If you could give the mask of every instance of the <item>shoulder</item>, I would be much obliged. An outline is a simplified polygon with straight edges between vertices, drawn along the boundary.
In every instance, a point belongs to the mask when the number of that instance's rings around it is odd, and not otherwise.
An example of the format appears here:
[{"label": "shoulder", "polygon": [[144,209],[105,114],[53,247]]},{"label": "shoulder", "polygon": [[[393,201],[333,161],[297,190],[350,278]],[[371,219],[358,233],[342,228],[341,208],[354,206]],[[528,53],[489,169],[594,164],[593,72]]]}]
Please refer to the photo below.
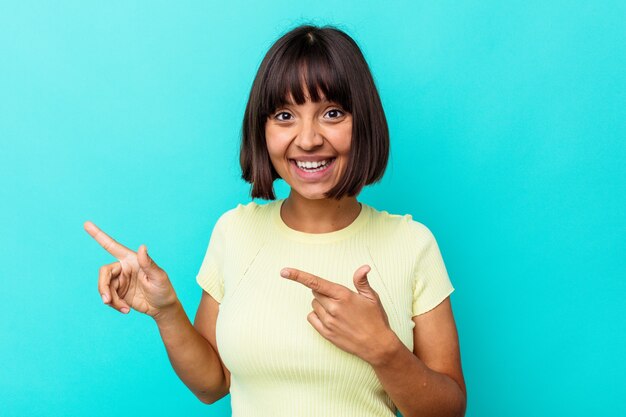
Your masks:
[{"label": "shoulder", "polygon": [[216,226],[225,231],[230,231],[243,228],[257,227],[271,220],[271,215],[275,205],[280,201],[272,201],[268,203],[260,204],[254,201],[243,204],[239,203],[234,207],[228,210],[221,215],[216,222]]},{"label": "shoulder", "polygon": [[434,240],[434,236],[430,229],[424,224],[418,221],[414,220],[411,214],[393,214],[383,210],[380,211],[370,206],[372,226],[373,230],[382,237],[389,237],[407,243],[411,243],[420,246],[426,245]]},{"label": "shoulder", "polygon": [[276,200],[261,204],[254,201],[249,202],[245,204],[239,204],[225,213],[224,214],[236,219],[241,220],[258,219],[267,217],[268,218],[270,217],[273,210],[277,204],[280,204],[280,200]]}]

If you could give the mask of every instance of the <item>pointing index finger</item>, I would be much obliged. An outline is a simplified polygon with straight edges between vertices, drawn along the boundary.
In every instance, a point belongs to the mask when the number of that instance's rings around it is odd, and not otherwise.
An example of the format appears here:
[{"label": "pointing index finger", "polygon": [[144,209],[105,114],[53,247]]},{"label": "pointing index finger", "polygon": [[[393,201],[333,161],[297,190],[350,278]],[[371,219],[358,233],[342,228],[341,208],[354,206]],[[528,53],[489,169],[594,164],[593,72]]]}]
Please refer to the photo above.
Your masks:
[{"label": "pointing index finger", "polygon": [[90,221],[86,221],[84,224],[84,228],[90,236],[92,236],[103,248],[117,259],[121,259],[127,256],[131,250],[123,245],[119,243],[112,238],[100,229],[93,223]]},{"label": "pointing index finger", "polygon": [[342,286],[340,285],[317,276],[294,268],[283,268],[281,271],[281,276],[296,281],[317,292],[333,298],[339,298]]}]

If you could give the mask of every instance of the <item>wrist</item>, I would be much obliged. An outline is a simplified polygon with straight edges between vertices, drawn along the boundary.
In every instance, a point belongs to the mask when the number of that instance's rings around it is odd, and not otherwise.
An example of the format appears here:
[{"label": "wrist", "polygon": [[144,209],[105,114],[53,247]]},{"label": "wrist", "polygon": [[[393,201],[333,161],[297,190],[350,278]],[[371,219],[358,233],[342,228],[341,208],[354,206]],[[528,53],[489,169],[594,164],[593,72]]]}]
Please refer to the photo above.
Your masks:
[{"label": "wrist", "polygon": [[381,342],[380,346],[367,361],[373,368],[386,366],[393,361],[393,358],[403,349],[407,349],[402,342],[392,330],[389,330],[387,335],[379,339]]},{"label": "wrist", "polygon": [[155,321],[159,327],[166,326],[170,323],[176,321],[180,315],[181,312],[184,312],[182,305],[177,298],[174,302],[166,306],[162,307],[152,316]]}]

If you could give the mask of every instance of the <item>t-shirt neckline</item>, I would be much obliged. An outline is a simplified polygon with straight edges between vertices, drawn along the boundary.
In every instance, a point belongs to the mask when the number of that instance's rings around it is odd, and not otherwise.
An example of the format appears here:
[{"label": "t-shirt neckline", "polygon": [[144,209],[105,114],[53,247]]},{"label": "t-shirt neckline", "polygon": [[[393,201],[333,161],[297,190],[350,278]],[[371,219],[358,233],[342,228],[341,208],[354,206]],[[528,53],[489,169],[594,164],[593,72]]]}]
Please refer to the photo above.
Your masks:
[{"label": "t-shirt neckline", "polygon": [[289,227],[284,222],[280,214],[281,207],[285,199],[281,199],[273,202],[272,215],[275,225],[281,234],[293,240],[308,243],[326,243],[341,240],[349,237],[353,235],[365,225],[369,219],[370,215],[370,207],[364,203],[360,203],[361,209],[357,217],[348,226],[336,231],[324,233],[309,233],[296,230]]}]

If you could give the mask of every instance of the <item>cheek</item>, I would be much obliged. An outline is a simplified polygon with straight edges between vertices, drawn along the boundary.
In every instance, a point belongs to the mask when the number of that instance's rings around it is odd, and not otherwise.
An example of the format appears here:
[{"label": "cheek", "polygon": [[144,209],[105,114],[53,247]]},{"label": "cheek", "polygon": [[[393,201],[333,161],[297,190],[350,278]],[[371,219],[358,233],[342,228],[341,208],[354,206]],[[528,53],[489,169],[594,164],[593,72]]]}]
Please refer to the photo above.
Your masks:
[{"label": "cheek", "polygon": [[284,177],[288,168],[285,162],[285,160],[287,149],[289,143],[280,135],[273,134],[271,131],[266,130],[266,145],[268,154],[273,167],[278,172],[281,177]]},{"label": "cheek", "polygon": [[352,134],[352,130],[350,126],[339,130],[335,131],[333,137],[333,145],[338,153],[346,155],[348,154],[351,146]]},{"label": "cheek", "polygon": [[269,153],[272,158],[275,158],[280,152],[282,147],[280,137],[273,132],[272,129],[266,129],[265,135],[266,139],[266,146]]},{"label": "cheek", "polygon": [[277,152],[276,143],[275,141],[268,139],[266,141],[266,146],[269,154],[272,159],[274,158]]}]

